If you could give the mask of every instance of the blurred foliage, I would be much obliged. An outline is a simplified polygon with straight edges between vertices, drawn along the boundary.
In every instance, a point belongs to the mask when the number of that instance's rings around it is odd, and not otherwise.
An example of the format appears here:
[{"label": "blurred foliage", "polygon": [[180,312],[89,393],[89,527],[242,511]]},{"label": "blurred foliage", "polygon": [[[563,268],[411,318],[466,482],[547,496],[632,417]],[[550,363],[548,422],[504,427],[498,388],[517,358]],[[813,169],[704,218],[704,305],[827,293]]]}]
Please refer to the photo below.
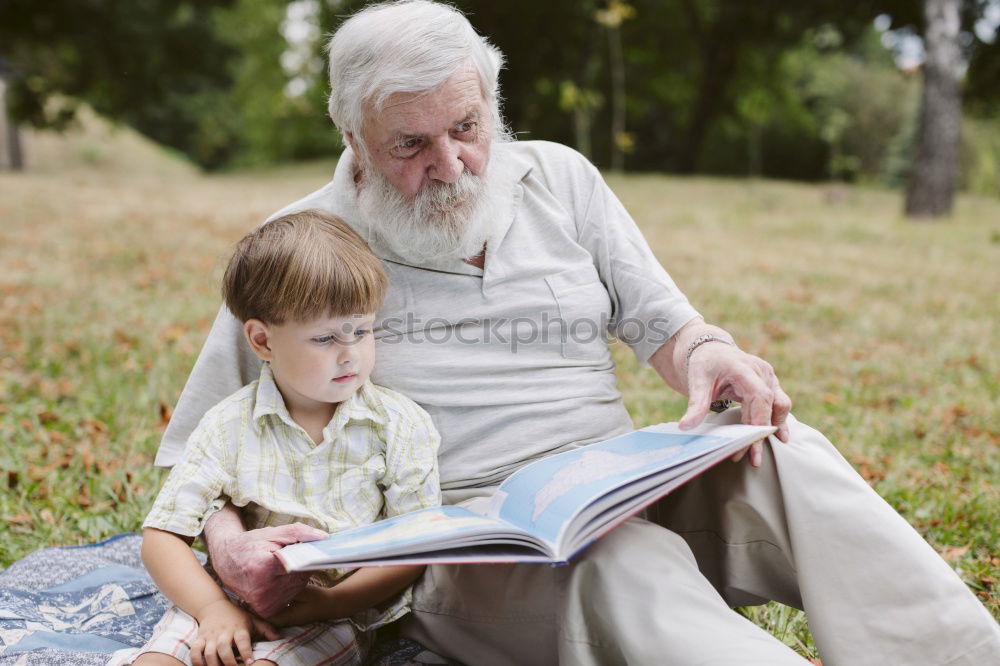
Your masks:
[{"label": "blurred foliage", "polygon": [[[318,52],[322,44],[318,24],[305,44],[306,51],[299,66],[287,71],[283,63],[288,61],[289,44],[282,32],[289,3],[275,0],[236,0],[235,7],[219,16],[219,35],[227,44],[250,46],[242,49],[243,55],[230,69],[234,83],[226,98],[232,111],[230,119],[233,135],[239,137],[240,145],[230,163],[235,166],[248,166],[327,156],[340,152],[340,141],[335,129],[325,113],[327,91],[324,60]],[[290,79],[301,77],[302,89],[290,91]],[[310,27],[309,17],[304,17],[301,25]]]},{"label": "blurred foliage", "polygon": [[1000,125],[994,120],[990,121],[976,118],[966,118],[963,123],[962,156],[961,160],[963,188],[970,192],[995,196],[1000,196]]},{"label": "blurred foliage", "polygon": [[[548,2],[455,0],[477,29],[503,50],[509,62],[502,78],[507,120],[521,138],[549,139],[574,146],[600,166],[609,167],[614,149],[624,149],[627,169],[684,173],[701,172],[800,179],[903,183],[908,168],[920,85],[920,73],[900,71],[872,19],[886,12],[892,29],[918,35],[923,28],[919,3],[907,0],[725,2],[721,0],[554,0]],[[12,112],[35,125],[66,125],[78,100],[180,151],[204,168],[260,165],[336,154],[341,144],[324,111],[327,89],[323,48],[326,36],[367,0],[150,0],[138,3],[109,0],[5,0],[0,6],[0,56],[15,74]],[[993,147],[1000,110],[1000,39],[985,44],[970,28],[992,0],[965,0],[967,79],[964,94],[971,119],[963,182],[981,192],[997,188]],[[621,56],[625,73],[624,128],[614,126],[614,64]],[[627,5],[629,18],[609,26],[608,11]]]},{"label": "blurred foliage", "polygon": [[239,51],[221,41],[216,34],[216,11],[230,5],[232,0],[145,0],[138,2],[107,0],[4,0],[0,5],[0,60],[12,79],[9,107],[15,117],[37,127],[64,127],[73,120],[80,101],[84,101],[101,114],[125,122],[158,141],[178,149],[206,167],[223,164],[232,151],[231,137],[227,130],[227,105],[221,93],[230,83],[226,65]]},{"label": "blurred foliage", "polygon": [[[634,144],[627,163],[632,169],[665,170],[687,173],[704,169],[709,158],[706,143],[719,126],[740,120],[741,93],[754,93],[772,86],[773,64],[786,50],[799,46],[806,31],[836,20],[845,34],[856,34],[869,24],[874,11],[871,1],[847,4],[826,0],[804,3],[782,0],[747,3],[686,0],[635,0],[633,17],[619,26],[628,79],[627,128]],[[571,82],[576,89],[611,95],[609,38],[599,20],[607,2],[556,0],[539,9],[538,4],[515,0],[503,3],[468,1],[455,3],[469,13],[471,22],[505,51],[509,61],[503,84],[508,101],[507,114],[512,126],[530,136],[574,144],[576,123],[567,123],[558,103],[563,82]],[[592,159],[606,166],[612,149],[612,136],[602,129],[610,126],[610,103],[592,108]],[[524,39],[525,34],[547,35],[559,25],[558,39]]]}]

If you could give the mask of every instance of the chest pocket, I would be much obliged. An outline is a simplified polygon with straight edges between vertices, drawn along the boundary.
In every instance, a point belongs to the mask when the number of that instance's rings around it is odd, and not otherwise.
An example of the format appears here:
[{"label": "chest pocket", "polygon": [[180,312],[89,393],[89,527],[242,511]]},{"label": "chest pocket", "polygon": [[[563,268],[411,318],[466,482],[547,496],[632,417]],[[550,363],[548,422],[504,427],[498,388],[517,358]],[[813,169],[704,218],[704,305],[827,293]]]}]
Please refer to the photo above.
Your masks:
[{"label": "chest pocket", "polygon": [[604,360],[609,357],[607,327],[611,312],[610,298],[594,267],[589,264],[548,276],[545,280],[557,303],[560,321],[556,330],[561,339],[563,358],[579,360]]}]

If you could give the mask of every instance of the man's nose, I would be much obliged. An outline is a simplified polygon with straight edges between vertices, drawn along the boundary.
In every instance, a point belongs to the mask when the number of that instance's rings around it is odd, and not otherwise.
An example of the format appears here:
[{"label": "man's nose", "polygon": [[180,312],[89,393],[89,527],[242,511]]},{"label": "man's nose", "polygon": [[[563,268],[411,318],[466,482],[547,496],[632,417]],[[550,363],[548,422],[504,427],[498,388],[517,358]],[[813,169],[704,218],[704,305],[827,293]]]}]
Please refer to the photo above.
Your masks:
[{"label": "man's nose", "polygon": [[465,169],[465,165],[461,158],[461,144],[449,137],[437,142],[432,151],[428,174],[432,179],[448,183],[457,181]]}]

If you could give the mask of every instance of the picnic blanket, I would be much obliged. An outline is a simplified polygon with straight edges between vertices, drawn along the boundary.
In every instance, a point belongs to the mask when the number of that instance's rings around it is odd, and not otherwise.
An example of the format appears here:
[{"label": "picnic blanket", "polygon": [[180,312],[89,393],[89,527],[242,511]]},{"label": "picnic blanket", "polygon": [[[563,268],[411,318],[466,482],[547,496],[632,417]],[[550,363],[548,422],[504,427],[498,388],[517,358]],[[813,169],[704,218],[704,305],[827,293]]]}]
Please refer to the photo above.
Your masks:
[{"label": "picnic blanket", "polygon": [[[159,591],[143,567],[139,554],[140,535],[121,535],[93,545],[45,549],[27,556],[0,572],[0,666],[102,666],[116,650],[142,646],[169,603]],[[375,647],[367,662],[371,666],[401,666],[452,663],[424,649],[418,644],[403,638],[394,638]]]}]

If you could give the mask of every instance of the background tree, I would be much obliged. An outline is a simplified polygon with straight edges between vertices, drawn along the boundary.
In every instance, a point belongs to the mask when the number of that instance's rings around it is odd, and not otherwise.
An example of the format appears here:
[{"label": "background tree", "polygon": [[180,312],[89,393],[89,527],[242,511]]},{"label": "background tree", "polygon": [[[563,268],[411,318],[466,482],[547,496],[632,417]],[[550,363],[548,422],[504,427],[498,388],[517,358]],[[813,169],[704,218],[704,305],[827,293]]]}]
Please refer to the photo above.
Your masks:
[{"label": "background tree", "polygon": [[13,79],[13,72],[7,64],[4,58],[0,57],[0,146],[2,146],[2,153],[0,153],[0,170],[7,169],[18,171],[23,169],[23,159],[19,129],[15,120],[7,112],[8,105],[6,101],[10,84]]},{"label": "background tree", "polygon": [[624,154],[630,151],[633,145],[633,140],[626,130],[626,75],[621,34],[621,26],[623,22],[635,16],[635,9],[623,0],[609,0],[607,7],[596,12],[594,17],[597,22],[606,28],[608,44],[611,85],[612,116],[611,121],[611,169],[621,174],[624,170]]},{"label": "background tree", "polygon": [[[553,140],[575,146],[600,167],[620,168],[627,147],[629,169],[803,179],[880,180],[900,185],[910,177],[918,105],[912,95],[917,78],[901,72],[880,40],[906,30],[922,35],[925,21],[913,0],[810,0],[760,0],[754,4],[716,0],[512,0],[455,0],[477,29],[504,50],[509,64],[502,76],[505,117],[521,138]],[[366,0],[149,0],[138,4],[111,0],[7,0],[0,5],[0,57],[8,58],[15,79],[11,84],[12,112],[37,126],[62,126],[81,102],[179,151],[204,168],[235,167],[336,155],[342,145],[324,112],[327,93],[324,38]],[[1000,12],[1000,0],[958,0],[966,30],[958,34],[969,73],[963,88],[968,115],[960,185],[1000,193],[1000,134],[994,129],[1000,108],[1000,46],[968,28],[991,11]],[[622,7],[635,12],[635,18],[616,17]]]},{"label": "background tree", "polygon": [[923,66],[924,81],[915,160],[907,190],[905,209],[908,216],[915,217],[934,217],[950,214],[958,176],[958,163],[962,110],[960,78],[963,64],[959,42],[961,0],[924,0],[924,40],[926,56]]},{"label": "background tree", "polygon": [[4,0],[0,5],[0,57],[6,58],[11,74],[7,105],[13,119],[39,127],[64,127],[72,121],[82,101],[104,116],[127,123],[161,143],[179,149],[204,166],[223,164],[234,147],[221,94],[231,83],[227,65],[237,51],[220,40],[214,30],[217,9],[231,5],[232,0],[144,0],[140,2],[117,2],[110,0]]},{"label": "background tree", "polygon": [[[924,87],[907,176],[906,213],[918,219],[948,214],[951,210],[954,191],[961,182],[960,138],[963,119],[970,112],[995,126],[1000,87],[1000,49],[995,32],[1000,15],[1000,4],[995,0],[926,0],[919,4],[908,0],[878,0],[880,9],[890,15],[893,29],[909,30],[922,37],[926,57],[922,67]],[[969,172],[983,170],[1000,175],[994,163],[1000,156],[1000,149],[979,123],[972,121],[972,134],[980,135],[964,140],[966,180],[981,181],[983,175]],[[978,189],[1000,194],[1000,186],[987,184]],[[972,104],[967,111],[963,106],[963,96]]]}]

